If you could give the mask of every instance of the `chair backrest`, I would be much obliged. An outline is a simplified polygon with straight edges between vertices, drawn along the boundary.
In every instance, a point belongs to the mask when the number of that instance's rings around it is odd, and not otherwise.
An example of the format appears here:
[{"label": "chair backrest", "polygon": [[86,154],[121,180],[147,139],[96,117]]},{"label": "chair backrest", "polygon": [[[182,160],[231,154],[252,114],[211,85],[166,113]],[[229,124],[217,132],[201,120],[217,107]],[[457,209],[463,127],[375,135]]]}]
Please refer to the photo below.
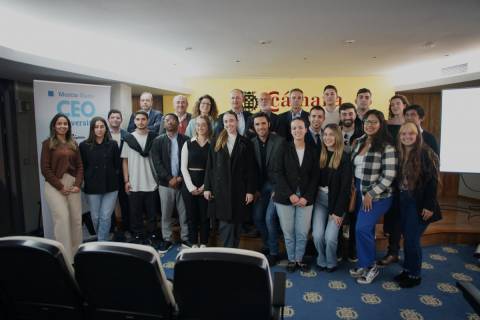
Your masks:
[{"label": "chair backrest", "polygon": [[79,289],[74,279],[72,266],[65,253],[63,246],[59,242],[44,238],[21,236],[0,238],[0,289],[3,293],[8,314],[11,318],[28,319],[83,319],[83,299]]},{"label": "chair backrest", "polygon": [[179,318],[184,319],[272,319],[272,282],[268,262],[264,255],[248,250],[224,248],[202,248],[200,249],[189,249],[183,250],[178,254],[174,270],[174,293],[179,309]]},{"label": "chair backrest", "polygon": [[176,313],[176,306],[172,291],[172,284],[166,279],[158,253],[151,246],[111,242],[92,242],[81,245],[75,257],[75,276],[89,306],[89,314],[92,319],[167,319]]}]

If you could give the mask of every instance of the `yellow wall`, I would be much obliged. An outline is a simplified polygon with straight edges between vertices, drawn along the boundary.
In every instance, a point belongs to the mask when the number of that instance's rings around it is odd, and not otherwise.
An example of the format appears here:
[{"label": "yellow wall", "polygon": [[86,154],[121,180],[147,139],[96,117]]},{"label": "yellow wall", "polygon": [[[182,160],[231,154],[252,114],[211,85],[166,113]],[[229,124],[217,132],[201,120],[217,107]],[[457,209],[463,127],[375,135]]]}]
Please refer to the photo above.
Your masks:
[{"label": "yellow wall", "polygon": [[[197,98],[204,94],[209,94],[214,97],[221,112],[229,109],[229,91],[234,88],[239,88],[245,91],[254,91],[258,93],[262,91],[278,91],[279,107],[278,113],[288,110],[288,107],[281,106],[282,98],[287,91],[296,87],[301,88],[304,92],[305,96],[309,96],[309,102],[312,103],[312,99],[319,97],[321,101],[324,86],[328,84],[332,84],[336,86],[343,102],[354,102],[357,90],[363,87],[369,88],[373,94],[373,103],[371,107],[381,110],[385,112],[387,110],[388,100],[394,93],[394,88],[385,78],[379,77],[348,77],[342,78],[339,77],[335,78],[313,78],[269,79],[191,79],[186,81],[186,87],[191,89],[192,93],[189,97],[189,112]],[[164,96],[164,111],[169,112],[173,111],[172,100],[174,96]],[[310,108],[305,107],[306,111]]]}]

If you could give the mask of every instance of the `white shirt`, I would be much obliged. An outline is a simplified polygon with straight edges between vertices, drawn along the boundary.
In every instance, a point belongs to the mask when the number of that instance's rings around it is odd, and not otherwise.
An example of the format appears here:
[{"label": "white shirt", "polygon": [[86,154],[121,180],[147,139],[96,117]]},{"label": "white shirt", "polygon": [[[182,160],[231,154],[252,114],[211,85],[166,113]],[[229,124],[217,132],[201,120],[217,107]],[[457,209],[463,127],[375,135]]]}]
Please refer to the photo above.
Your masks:
[{"label": "white shirt", "polygon": [[231,156],[234,146],[237,135],[233,135],[229,134],[228,133],[227,146],[229,153],[230,157]]},{"label": "white shirt", "polygon": [[322,126],[322,128],[325,128],[325,126],[331,123],[339,124],[340,120],[339,112],[339,108],[337,105],[334,110],[335,111],[330,112],[325,106],[325,120]]},{"label": "white shirt", "polygon": [[299,161],[300,166],[302,165],[305,151],[305,148],[301,149],[296,149],[296,151]]},{"label": "white shirt", "polygon": [[354,159],[354,166],[355,170],[354,171],[355,177],[360,179],[363,177],[363,173],[365,164],[365,155],[356,155]]},{"label": "white shirt", "polygon": [[[144,157],[134,150],[129,147],[125,142],[121,154],[121,158],[128,158],[128,169],[131,191],[136,192],[149,192],[157,190],[157,184],[153,175],[149,157]],[[143,150],[146,144],[147,135],[141,135],[136,132],[131,133],[136,139]]]}]

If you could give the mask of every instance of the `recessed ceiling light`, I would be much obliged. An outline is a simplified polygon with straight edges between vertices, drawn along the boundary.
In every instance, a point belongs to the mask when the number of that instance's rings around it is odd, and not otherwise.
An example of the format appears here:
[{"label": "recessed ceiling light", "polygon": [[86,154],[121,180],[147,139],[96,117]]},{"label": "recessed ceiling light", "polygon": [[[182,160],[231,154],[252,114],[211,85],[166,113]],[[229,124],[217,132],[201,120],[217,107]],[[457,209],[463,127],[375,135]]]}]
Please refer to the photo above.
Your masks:
[{"label": "recessed ceiling light", "polygon": [[372,56],[372,59],[376,59],[377,57],[376,56]]},{"label": "recessed ceiling light", "polygon": [[446,57],[450,56],[450,54],[446,53],[448,54],[443,55]]},{"label": "recessed ceiling light", "polygon": [[240,61],[241,60],[238,59],[234,60],[234,62],[239,63]]},{"label": "recessed ceiling light", "polygon": [[193,48],[190,46],[186,47],[185,46],[185,51],[191,51]]},{"label": "recessed ceiling light", "polygon": [[344,45],[350,45],[355,43],[357,41],[353,39],[348,39],[350,40],[344,40]]},{"label": "recessed ceiling light", "polygon": [[305,61],[309,59],[307,57],[303,57],[304,62]]},{"label": "recessed ceiling light", "polygon": [[427,41],[429,42],[425,42],[423,46],[424,48],[429,49],[434,48],[436,46],[435,42],[431,41]]},{"label": "recessed ceiling light", "polygon": [[272,40],[261,40],[257,42],[262,45],[267,45],[272,43]]}]

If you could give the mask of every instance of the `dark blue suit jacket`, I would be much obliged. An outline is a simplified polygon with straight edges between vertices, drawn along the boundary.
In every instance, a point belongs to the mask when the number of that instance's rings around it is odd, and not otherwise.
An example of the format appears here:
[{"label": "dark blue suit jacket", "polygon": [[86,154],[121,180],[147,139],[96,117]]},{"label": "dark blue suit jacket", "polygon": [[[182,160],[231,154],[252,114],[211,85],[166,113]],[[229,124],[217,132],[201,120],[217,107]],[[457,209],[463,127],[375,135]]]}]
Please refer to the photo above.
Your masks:
[{"label": "dark blue suit jacket", "polygon": [[[292,141],[293,139],[291,133],[290,127],[290,123],[292,119],[292,115],[291,110],[288,111],[283,113],[279,115],[278,129],[277,134],[278,134],[283,137],[288,141]],[[309,124],[309,119],[308,121],[309,113],[303,110],[302,109],[300,117],[306,121],[306,127],[308,130]]]},{"label": "dark blue suit jacket", "polygon": [[[148,123],[148,128],[150,132],[153,132],[158,133],[163,119],[163,115],[160,111],[153,109],[151,109],[149,114]],[[127,129],[128,133],[135,131],[136,127],[134,123],[134,113],[132,113],[129,122]]]}]

